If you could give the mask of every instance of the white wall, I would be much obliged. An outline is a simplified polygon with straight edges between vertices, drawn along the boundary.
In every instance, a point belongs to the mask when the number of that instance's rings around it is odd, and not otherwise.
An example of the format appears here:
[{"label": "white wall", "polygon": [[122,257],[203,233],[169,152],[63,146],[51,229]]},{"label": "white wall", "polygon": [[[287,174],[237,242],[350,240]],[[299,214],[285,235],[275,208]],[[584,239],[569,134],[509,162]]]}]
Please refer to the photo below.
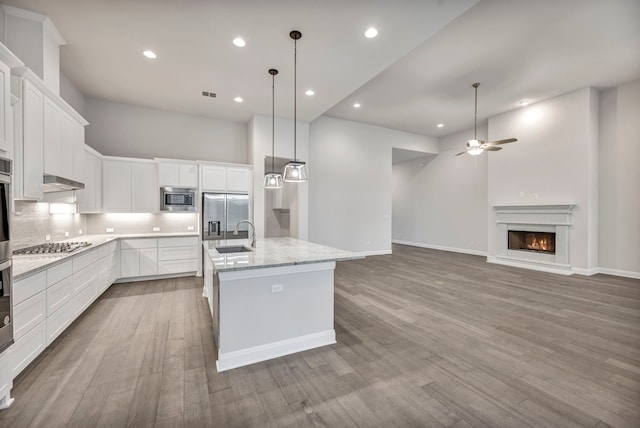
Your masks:
[{"label": "white wall", "polygon": [[574,203],[573,222],[570,232],[570,263],[574,270],[584,273],[591,273],[597,269],[597,209],[598,193],[597,184],[598,98],[598,92],[587,88],[493,117],[489,119],[488,137],[489,141],[516,136],[519,141],[508,146],[499,153],[491,153],[488,159],[488,253],[495,256],[496,248],[496,222],[493,204],[511,204]]},{"label": "white wall", "polygon": [[391,252],[392,178],[392,147],[436,154],[438,150],[437,139],[365,124],[322,116],[310,124],[309,168],[310,173],[309,188],[310,197],[309,208],[309,240],[337,248],[370,254]]},{"label": "white wall", "polygon": [[[250,161],[253,165],[254,179],[254,213],[253,218],[256,229],[256,233],[259,238],[264,237],[265,225],[265,193],[270,191],[263,188],[265,156],[271,156],[272,148],[272,121],[271,116],[255,115],[249,123],[249,145]],[[309,182],[292,184],[289,186],[291,203],[289,228],[291,237],[307,240],[309,236]],[[294,145],[292,120],[276,118],[275,123],[275,157],[292,159]],[[309,123],[298,121],[296,128],[296,135],[297,156],[298,160],[308,162],[309,158]],[[310,182],[313,180],[313,166],[309,165]]]},{"label": "white wall", "polygon": [[203,160],[236,163],[247,163],[247,125],[243,123],[220,120],[199,116],[189,115],[138,106],[88,98],[85,105],[85,117],[90,124],[86,128],[85,139],[88,145],[105,155],[145,158],[157,157],[193,160]]},{"label": "white wall", "polygon": [[85,105],[86,101],[84,96],[78,89],[75,85],[64,73],[60,73],[60,96],[77,112],[84,117],[85,113]]},{"label": "white wall", "polygon": [[600,169],[599,240],[599,263],[602,271],[614,274],[622,274],[640,278],[640,95],[640,79],[600,93],[600,138],[599,165]]},{"label": "white wall", "polygon": [[[418,159],[393,166],[393,241],[400,243],[477,254],[485,254],[487,249],[487,171],[488,157],[491,153],[474,156],[465,155],[455,156],[464,147],[467,140],[473,137],[473,128],[441,139],[439,143],[440,154],[434,157]],[[485,122],[478,128],[478,139],[487,140],[487,126]]]}]

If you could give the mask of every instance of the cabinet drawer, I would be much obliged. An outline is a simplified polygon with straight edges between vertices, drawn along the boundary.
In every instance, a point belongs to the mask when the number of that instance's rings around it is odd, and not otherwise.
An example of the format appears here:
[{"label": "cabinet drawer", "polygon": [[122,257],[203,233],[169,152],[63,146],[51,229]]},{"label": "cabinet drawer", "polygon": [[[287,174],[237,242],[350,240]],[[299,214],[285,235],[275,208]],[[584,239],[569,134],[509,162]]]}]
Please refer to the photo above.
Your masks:
[{"label": "cabinet drawer", "polygon": [[47,287],[48,287],[59,282],[63,279],[72,275],[72,261],[70,260],[48,269],[47,270]]},{"label": "cabinet drawer", "polygon": [[25,335],[16,341],[15,342],[10,349],[9,358],[10,370],[11,376],[15,379],[25,367],[26,367],[44,350],[46,341],[46,334],[45,321],[36,326]]},{"label": "cabinet drawer", "polygon": [[153,248],[157,248],[157,238],[141,238],[139,239],[125,239],[121,241],[121,249],[125,250],[126,249],[134,249]]},{"label": "cabinet drawer", "polygon": [[14,307],[14,339],[19,339],[38,324],[46,319],[46,296],[45,292],[41,292],[22,302]]},{"label": "cabinet drawer", "polygon": [[185,260],[181,260],[165,261],[159,262],[158,267],[158,273],[162,275],[163,274],[181,273],[192,272],[197,271],[197,259],[189,259]]},{"label": "cabinet drawer", "polygon": [[79,272],[73,274],[72,279],[72,291],[74,296],[76,295],[84,289],[92,285],[95,286],[95,282],[97,278],[97,265],[93,265],[85,268]]},{"label": "cabinet drawer", "polygon": [[194,237],[180,237],[162,238],[158,240],[158,248],[171,247],[196,246],[198,245],[198,237],[192,236]]},{"label": "cabinet drawer", "polygon": [[117,241],[112,241],[108,243],[99,247],[98,248],[98,258],[102,258],[112,253],[114,253],[117,249]]},{"label": "cabinet drawer", "polygon": [[97,261],[96,265],[98,273],[98,276],[100,276],[107,272],[110,269],[111,265],[111,261],[109,257],[109,256],[101,258]]},{"label": "cabinet drawer", "polygon": [[56,312],[47,318],[46,323],[46,346],[48,346],[70,325],[73,320],[73,313],[70,301],[69,301]]},{"label": "cabinet drawer", "polygon": [[86,288],[72,298],[70,305],[72,316],[72,320],[74,320],[84,312],[91,304],[97,296],[97,289],[95,284],[92,284],[92,286]]},{"label": "cabinet drawer", "polygon": [[98,258],[98,252],[95,250],[91,250],[87,252],[77,256],[72,259],[73,265],[73,272],[75,273],[79,271],[96,262]]},{"label": "cabinet drawer", "polygon": [[68,302],[72,296],[72,277],[68,277],[55,284],[47,288],[46,292],[47,302],[47,316],[50,316]]},{"label": "cabinet drawer", "polygon": [[44,271],[22,279],[16,282],[13,287],[13,303],[14,307],[20,303],[40,292],[44,291],[46,287],[46,271]]},{"label": "cabinet drawer", "polygon": [[198,256],[198,248],[194,246],[188,247],[178,247],[158,248],[158,260],[161,261],[175,260],[192,259],[196,259]]},{"label": "cabinet drawer", "polygon": [[112,267],[108,274],[108,281],[109,285],[113,284],[120,276],[120,271],[119,266],[115,265],[117,266]]}]

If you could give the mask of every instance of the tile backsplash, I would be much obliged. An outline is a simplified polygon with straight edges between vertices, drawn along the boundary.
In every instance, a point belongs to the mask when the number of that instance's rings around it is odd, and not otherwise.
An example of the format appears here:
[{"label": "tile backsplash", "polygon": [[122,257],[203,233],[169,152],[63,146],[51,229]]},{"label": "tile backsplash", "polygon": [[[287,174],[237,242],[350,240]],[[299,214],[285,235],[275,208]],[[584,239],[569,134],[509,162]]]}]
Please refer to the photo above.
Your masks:
[{"label": "tile backsplash", "polygon": [[[49,214],[49,203],[45,202],[15,201],[15,208],[12,218],[11,240],[13,249],[23,248],[29,246],[39,244],[45,242],[46,235],[50,235],[50,241],[58,241],[77,237],[82,235],[79,232],[86,233],[86,215],[78,214]],[[69,236],[64,236],[66,232]]]},{"label": "tile backsplash", "polygon": [[[87,233],[92,234],[99,234],[112,233],[117,234],[140,233],[167,233],[198,232],[198,217],[197,213],[111,213],[107,214],[86,214]],[[107,232],[107,229],[113,229],[113,232]]]}]

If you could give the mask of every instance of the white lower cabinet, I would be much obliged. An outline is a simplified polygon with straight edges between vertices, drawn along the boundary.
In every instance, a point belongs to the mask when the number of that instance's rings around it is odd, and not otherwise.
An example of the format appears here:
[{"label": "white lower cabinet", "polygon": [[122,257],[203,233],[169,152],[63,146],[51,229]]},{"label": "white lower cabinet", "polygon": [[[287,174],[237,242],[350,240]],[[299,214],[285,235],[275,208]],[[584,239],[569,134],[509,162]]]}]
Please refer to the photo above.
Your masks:
[{"label": "white lower cabinet", "polygon": [[50,346],[53,341],[74,321],[74,312],[72,309],[70,298],[69,301],[53,314],[47,317],[46,328],[46,346]]},{"label": "white lower cabinet", "polygon": [[10,372],[13,378],[14,378],[36,358],[46,347],[46,322],[41,322],[33,328],[26,334],[14,342],[9,351],[9,356]]},{"label": "white lower cabinet", "polygon": [[158,265],[157,252],[158,240],[154,238],[141,238],[137,239],[125,239],[121,241],[121,255],[120,259],[121,275],[124,278],[131,278],[157,275],[158,271]]},{"label": "white lower cabinet", "polygon": [[198,270],[198,237],[173,237],[171,238],[160,238],[158,241],[158,273],[162,275],[169,274],[195,272]]},{"label": "white lower cabinet", "polygon": [[41,292],[14,306],[14,340],[18,340],[37,325],[45,320],[46,316],[46,294]]}]

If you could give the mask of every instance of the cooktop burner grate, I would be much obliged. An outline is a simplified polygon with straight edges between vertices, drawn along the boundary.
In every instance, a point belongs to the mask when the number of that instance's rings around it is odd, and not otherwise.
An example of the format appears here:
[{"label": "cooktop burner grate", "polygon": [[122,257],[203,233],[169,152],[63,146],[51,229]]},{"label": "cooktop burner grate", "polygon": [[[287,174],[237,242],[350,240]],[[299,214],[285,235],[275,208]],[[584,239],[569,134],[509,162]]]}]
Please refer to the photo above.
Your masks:
[{"label": "cooktop burner grate", "polygon": [[45,254],[66,253],[70,253],[78,249],[92,245],[88,242],[57,242],[53,243],[49,243],[37,245],[12,251],[14,255],[32,255]]}]

